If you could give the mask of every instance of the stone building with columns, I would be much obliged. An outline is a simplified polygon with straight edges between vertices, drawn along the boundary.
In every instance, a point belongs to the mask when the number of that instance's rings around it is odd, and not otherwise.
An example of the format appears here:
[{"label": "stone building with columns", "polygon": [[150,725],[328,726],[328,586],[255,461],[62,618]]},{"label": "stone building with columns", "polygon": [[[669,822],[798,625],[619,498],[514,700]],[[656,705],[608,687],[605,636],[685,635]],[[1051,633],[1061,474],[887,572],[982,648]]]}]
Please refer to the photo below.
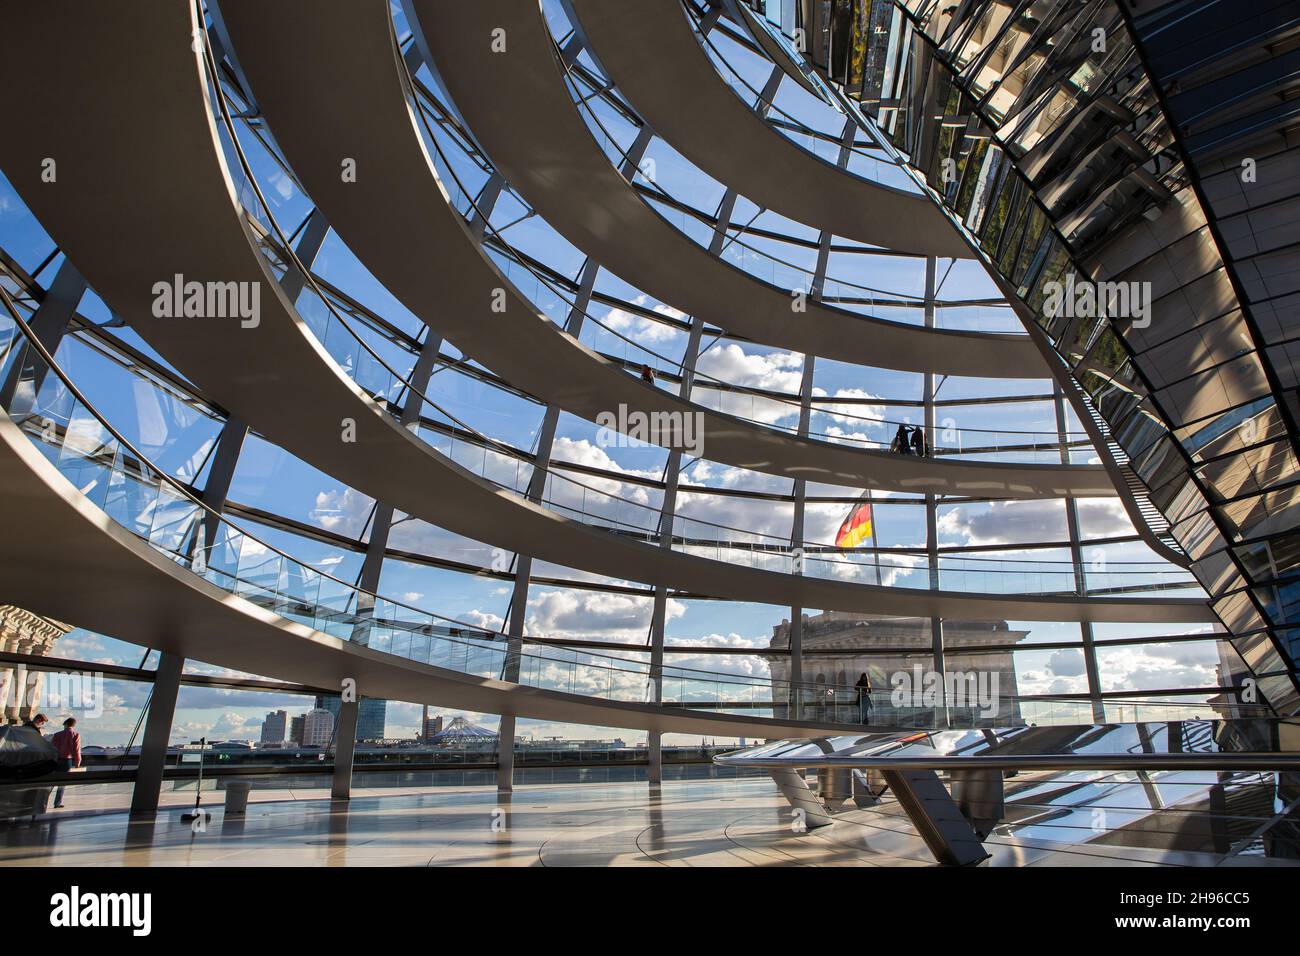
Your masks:
[{"label": "stone building with columns", "polygon": [[[8,654],[24,654],[40,657],[48,655],[57,640],[72,629],[69,625],[43,617],[14,606],[0,604],[0,650]],[[0,661],[0,703],[4,704],[0,723],[7,724],[22,723],[40,710],[45,678],[43,671],[28,670],[26,664]]]},{"label": "stone building with columns", "polygon": [[[887,708],[883,700],[893,688],[894,675],[903,675],[914,684],[917,676],[934,672],[931,620],[918,617],[891,617],[840,612],[826,612],[802,617],[802,719],[856,723],[856,694],[852,690],[862,673],[870,675],[876,717],[905,721],[915,716],[918,726],[928,725],[932,712],[929,708]],[[1029,631],[1012,630],[1006,622],[953,621],[943,621],[943,642],[948,672],[979,676],[984,685],[997,688],[997,711],[989,724],[1019,721],[1018,686],[1012,646],[1024,640]],[[774,713],[779,718],[789,717],[791,659],[789,653],[790,621],[784,620],[774,630],[768,649],[782,653],[759,654],[769,665],[773,685]]]}]

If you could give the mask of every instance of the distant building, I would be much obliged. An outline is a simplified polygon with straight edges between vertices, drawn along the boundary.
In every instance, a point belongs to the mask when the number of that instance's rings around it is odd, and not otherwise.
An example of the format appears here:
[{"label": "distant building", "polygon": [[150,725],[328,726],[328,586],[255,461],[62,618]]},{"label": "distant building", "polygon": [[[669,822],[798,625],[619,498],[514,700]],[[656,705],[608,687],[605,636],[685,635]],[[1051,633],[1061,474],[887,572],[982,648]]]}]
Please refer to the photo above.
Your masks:
[{"label": "distant building", "polygon": [[[55,642],[70,630],[71,626],[10,605],[0,605],[0,650],[45,657],[52,650]],[[25,664],[0,664],[0,724],[20,724],[41,710],[43,690],[47,674],[39,670],[28,670]],[[71,703],[60,700],[50,700],[51,706],[63,710],[69,709]]]},{"label": "distant building", "polygon": [[430,716],[427,712],[427,707],[422,717],[422,730],[420,735],[420,739],[425,742],[429,741],[444,728],[444,717],[441,715]]},{"label": "distant building", "polygon": [[310,711],[305,715],[303,727],[303,738],[301,742],[303,746],[319,747],[327,747],[332,741],[335,722],[335,715],[327,709],[318,707]]},{"label": "distant building", "polygon": [[430,738],[429,742],[441,747],[476,749],[495,747],[497,740],[497,734],[470,722],[461,715],[452,719],[448,725]]},{"label": "distant building", "polygon": [[[874,697],[891,692],[893,674],[914,675],[916,666],[927,672],[933,666],[931,624],[928,618],[903,618],[836,612],[802,616],[802,647],[803,719],[856,723],[856,695],[853,688],[862,673],[869,674]],[[999,702],[992,722],[1019,720],[1017,671],[1010,645],[1021,643],[1029,632],[1010,629],[1006,622],[944,621],[943,634],[948,672],[995,674]],[[768,662],[773,683],[774,715],[785,720],[789,715],[788,692],[790,672],[789,654],[762,655]],[[773,629],[769,649],[788,651],[790,624],[784,621]],[[918,717],[928,716],[922,708],[916,708]],[[891,709],[892,717],[907,716]]]},{"label": "distant building", "polygon": [[[382,699],[362,698],[360,702],[355,740],[381,740],[386,738],[386,715],[387,701]],[[315,707],[328,710],[336,720],[341,710],[341,699],[336,696],[317,696]]]},{"label": "distant building", "polygon": [[516,741],[516,748],[543,751],[607,751],[627,749],[628,745],[622,738],[604,739],[573,739],[557,737],[547,737],[539,740]]},{"label": "distant building", "polygon": [[268,713],[262,724],[260,742],[264,746],[280,746],[289,739],[289,716],[286,710],[279,710]]},{"label": "distant building", "polygon": [[292,717],[290,722],[289,731],[288,742],[293,744],[302,745],[304,736],[305,718],[305,714]]}]

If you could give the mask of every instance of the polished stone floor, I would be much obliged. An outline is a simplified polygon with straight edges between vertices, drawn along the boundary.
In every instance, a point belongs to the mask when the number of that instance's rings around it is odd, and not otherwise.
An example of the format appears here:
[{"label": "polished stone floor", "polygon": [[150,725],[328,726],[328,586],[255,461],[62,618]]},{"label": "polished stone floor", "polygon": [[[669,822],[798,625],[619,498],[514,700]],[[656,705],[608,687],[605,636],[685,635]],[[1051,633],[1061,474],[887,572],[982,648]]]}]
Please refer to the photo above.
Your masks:
[{"label": "polished stone floor", "polygon": [[[197,828],[179,816],[194,801],[193,791],[166,792],[163,810],[150,822],[131,822],[122,808],[123,793],[101,796],[37,818],[0,824],[0,865],[117,866],[445,866],[932,866],[929,853],[894,804],[839,814],[834,825],[802,834],[791,830],[789,809],[767,778],[671,782],[655,789],[644,783],[523,786],[506,798],[485,787],[357,791],[351,801],[332,802],[319,791],[255,790],[246,816],[225,816],[217,794],[205,795],[212,819]],[[988,841],[993,866],[1084,865],[1242,865],[1251,861],[1206,855],[1009,839],[995,836]]]}]

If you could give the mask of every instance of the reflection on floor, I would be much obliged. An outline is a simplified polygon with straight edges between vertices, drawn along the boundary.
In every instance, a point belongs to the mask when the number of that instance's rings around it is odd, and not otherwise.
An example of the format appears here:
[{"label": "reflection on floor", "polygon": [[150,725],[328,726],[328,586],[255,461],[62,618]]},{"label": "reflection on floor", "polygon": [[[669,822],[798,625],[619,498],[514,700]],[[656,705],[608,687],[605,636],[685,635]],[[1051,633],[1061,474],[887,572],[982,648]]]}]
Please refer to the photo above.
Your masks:
[{"label": "reflection on floor", "polygon": [[[179,819],[183,808],[192,804],[193,792],[168,792],[164,810],[150,822],[131,822],[122,810],[53,811],[35,820],[0,823],[0,864],[84,866],[469,865],[542,866],[793,866],[806,865],[931,866],[926,849],[893,804],[841,813],[832,826],[806,833],[791,830],[789,809],[767,778],[672,782],[655,789],[644,783],[522,786],[507,800],[488,787],[358,791],[350,802],[331,802],[318,791],[255,790],[246,817],[225,816],[215,795],[204,798],[213,808],[211,820],[199,831]],[[1211,855],[994,838],[988,842],[993,866],[1076,865],[1221,865],[1224,859]],[[1227,864],[1250,864],[1238,857]]]}]

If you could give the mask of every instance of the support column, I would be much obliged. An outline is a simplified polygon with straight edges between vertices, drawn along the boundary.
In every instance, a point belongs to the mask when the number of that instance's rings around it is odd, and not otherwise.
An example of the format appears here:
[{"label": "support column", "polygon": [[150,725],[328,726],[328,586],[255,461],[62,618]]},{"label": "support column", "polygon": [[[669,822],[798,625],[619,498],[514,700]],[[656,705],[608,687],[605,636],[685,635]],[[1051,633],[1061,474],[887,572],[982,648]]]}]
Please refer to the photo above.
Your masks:
[{"label": "support column", "polygon": [[[203,501],[214,514],[205,515],[203,527],[203,546],[210,549],[219,533],[220,521],[219,516],[223,513],[243,445],[249,432],[248,426],[235,416],[229,415],[219,436],[216,450],[201,497]],[[317,208],[311,214],[295,249],[295,254],[305,267],[310,269],[328,233],[328,223]],[[307,278],[298,268],[287,268],[280,281],[282,290],[291,302],[295,302],[307,284]]]},{"label": "support column", "polygon": [[341,701],[339,714],[336,720],[334,734],[334,767],[332,779],[331,795],[332,799],[350,800],[350,791],[354,760],[357,727],[359,712],[359,700]]},{"label": "support column", "polygon": [[[248,435],[248,426],[230,414],[217,439],[217,449],[200,497],[214,514],[204,515],[202,548],[211,549],[221,527],[220,515],[226,510],[226,501],[244,443]],[[306,268],[311,268],[329,232],[329,224],[319,209],[314,209],[293,252]],[[289,267],[279,279],[279,285],[290,302],[296,302],[307,285],[307,276],[297,268]],[[191,551],[201,545],[199,540],[191,541]]]},{"label": "support column", "polygon": [[766,118],[769,112],[773,101],[784,75],[784,69],[779,65],[774,65],[768,77],[760,94],[760,101],[752,106],[760,116]]},{"label": "support column", "polygon": [[[369,643],[373,599],[371,595],[377,592],[394,514],[393,506],[383,502],[376,502],[371,529],[361,570],[358,579],[357,621],[353,627],[352,641],[364,645]],[[428,327],[426,338],[409,378],[410,386],[406,390],[405,401],[399,416],[400,425],[409,429],[416,429],[424,401],[420,393],[426,390],[443,340]]]},{"label": "support column", "polygon": [[[306,269],[310,269],[329,231],[329,224],[319,209],[313,209],[293,253]],[[291,303],[295,303],[308,283],[307,276],[291,265],[285,272],[280,281],[282,289]]]},{"label": "support column", "polygon": [[[654,592],[650,638],[650,654],[649,691],[653,703],[661,703],[663,695],[663,672],[667,590],[666,586],[656,585]],[[665,480],[659,527],[659,547],[671,550],[674,531],[677,491],[679,487],[683,453],[681,447],[670,449],[665,472]],[[693,315],[683,360],[679,395],[685,402],[690,400],[703,326],[703,320]],[[647,734],[647,747],[649,762],[648,780],[652,784],[660,784],[662,780],[662,736],[658,731]],[[725,225],[719,220],[719,227],[725,237]]]},{"label": "support column", "polygon": [[181,656],[162,651],[156,672],[149,703],[130,810],[131,816],[152,816],[157,812],[169,742],[185,659]]},{"label": "support column", "polygon": [[[198,548],[211,549],[220,531],[220,517],[224,511],[240,454],[250,429],[243,421],[229,414],[219,436],[211,467],[200,498],[212,513],[206,514],[203,520],[201,541],[196,536],[190,543],[191,558]],[[318,208],[310,214],[294,251],[296,256],[303,266],[310,269],[329,231],[329,225]],[[280,279],[281,289],[291,302],[295,302],[307,284],[307,276],[296,267],[288,267]],[[204,554],[203,559],[205,566],[208,555]]]},{"label": "support column", "polygon": [[[218,438],[211,468],[200,497],[212,512],[204,515],[201,547],[206,550],[211,548],[216,541],[220,530],[220,516],[224,510],[240,453],[249,431],[248,425],[232,415],[228,417]],[[195,541],[196,550],[200,544]],[[208,555],[204,555],[205,564]]]},{"label": "support column", "polygon": [[[508,632],[509,641],[502,671],[502,680],[518,681],[527,596],[531,579],[532,557],[517,553],[515,579],[510,605]],[[527,497],[531,501],[539,501],[543,496],[560,408],[550,404],[544,417]],[[588,256],[578,279],[578,288],[573,307],[567,317],[565,332],[579,340],[600,266],[597,261]],[[498,791],[508,791],[512,789],[516,720],[513,715],[502,715],[499,727],[498,746]],[[621,174],[630,181],[635,176],[654,131],[647,125],[642,127],[620,166]],[[566,47],[565,56],[575,58],[581,50],[580,36],[576,36]]]},{"label": "support column", "polygon": [[[527,598],[531,579],[532,556],[516,553],[515,579],[507,615],[508,621],[507,628],[508,642],[500,676],[502,681],[519,682]],[[538,447],[526,497],[529,501],[538,502],[543,494],[560,411],[556,405],[547,406],[539,434]],[[514,746],[516,727],[516,716],[503,714],[500,718],[498,736],[497,790],[501,792],[510,792],[513,788]]]},{"label": "support column", "polygon": [[[530,555],[516,554],[515,579],[509,606],[507,632],[509,639],[501,674],[501,680],[518,682],[528,592],[531,578],[532,559]],[[548,405],[540,428],[534,466],[526,496],[529,501],[539,502],[544,494],[560,409],[554,405]],[[578,290],[565,325],[565,332],[579,339],[600,267],[596,260],[587,258],[577,280]],[[508,792],[512,790],[516,720],[513,715],[502,715],[498,735],[498,791]]]},{"label": "support column", "polygon": [[[1091,622],[1081,622],[1080,629],[1086,674],[1093,721],[1099,724],[1105,722],[1105,709],[1101,696],[1099,670],[1096,658]],[[1077,503],[1074,497],[1066,495],[1065,504],[1071,556],[1076,592],[1081,596],[1087,593],[1086,573],[1083,560]],[[1058,383],[1054,389],[1054,399],[1061,463],[1069,464],[1070,455],[1064,395]]]},{"label": "support column", "polygon": [[474,204],[475,212],[469,220],[468,225],[471,233],[478,242],[482,242],[483,238],[496,203],[506,185],[505,181],[499,172],[494,171],[483,187]]},{"label": "support column", "polygon": [[512,715],[502,715],[500,719],[498,738],[498,781],[497,788],[498,792],[509,792],[513,790],[514,747],[516,731],[516,717]]},{"label": "support column", "polygon": [[[802,653],[802,628],[804,609],[801,605],[792,605],[789,629],[789,686],[787,690],[789,701],[789,717],[802,720],[805,700]],[[806,506],[806,481],[801,478],[794,481],[792,490],[794,502],[791,530],[791,547],[796,559],[792,562],[791,573],[802,575]],[[815,370],[815,355],[805,354],[800,389],[800,414],[798,424],[798,437],[808,437],[811,412],[811,395]],[[819,272],[824,275],[824,260],[819,256]]]},{"label": "support column", "polygon": [[[652,703],[662,703],[667,588],[658,584],[654,589],[650,637],[650,659],[648,694]],[[671,549],[675,518],[676,497],[680,479],[682,449],[670,449],[665,471],[664,488],[659,524],[660,547]],[[688,340],[683,356],[679,395],[685,402],[690,400],[704,322],[692,315]],[[717,255],[725,241],[729,219],[736,197],[734,189],[728,189],[719,205],[718,216],[709,251]],[[662,733],[657,731],[647,732],[648,782],[653,785],[662,784]]]},{"label": "support column", "polygon": [[[86,281],[65,257],[43,299],[30,320],[29,326],[36,337],[52,356],[57,354],[59,346],[87,288]],[[12,403],[22,387],[28,403],[34,401],[48,372],[47,365],[33,354],[26,362],[15,364],[0,388],[0,406],[16,411],[24,409],[13,409]]]},{"label": "support column", "polygon": [[653,785],[658,785],[662,783],[662,733],[657,730],[647,731],[647,748],[649,764],[648,771],[648,782]]},{"label": "support column", "polygon": [[[937,497],[928,493],[925,498],[927,534],[926,539],[930,590],[938,590],[940,585],[937,522]],[[928,370],[924,376],[923,413],[923,433],[929,454],[934,456],[935,440],[935,374]],[[940,681],[939,686],[946,688],[946,666],[942,617],[931,617],[930,622],[932,657],[932,669]],[[935,315],[937,258],[929,255],[926,259],[924,306],[924,326],[931,329],[935,327]],[[946,727],[950,721],[947,698],[936,716],[937,725]]]},{"label": "support column", "polygon": [[712,3],[705,12],[699,23],[699,31],[702,37],[706,37],[711,30],[716,24],[720,17],[723,11],[723,3]]},{"label": "support column", "polygon": [[[792,605],[788,634],[789,663],[788,716],[792,719],[802,719],[805,701],[802,653],[802,629],[804,609],[801,605]],[[792,494],[794,502],[791,530],[792,565],[790,573],[799,575],[803,573],[806,502],[806,481],[801,478],[793,481]],[[800,410],[797,431],[799,438],[808,438],[810,429],[812,388],[815,375],[815,355],[805,352],[800,387]],[[822,297],[833,235],[828,231],[819,233],[818,250],[814,274],[810,287],[811,298],[820,301]],[[848,160],[842,153],[840,160],[841,167]]]}]

